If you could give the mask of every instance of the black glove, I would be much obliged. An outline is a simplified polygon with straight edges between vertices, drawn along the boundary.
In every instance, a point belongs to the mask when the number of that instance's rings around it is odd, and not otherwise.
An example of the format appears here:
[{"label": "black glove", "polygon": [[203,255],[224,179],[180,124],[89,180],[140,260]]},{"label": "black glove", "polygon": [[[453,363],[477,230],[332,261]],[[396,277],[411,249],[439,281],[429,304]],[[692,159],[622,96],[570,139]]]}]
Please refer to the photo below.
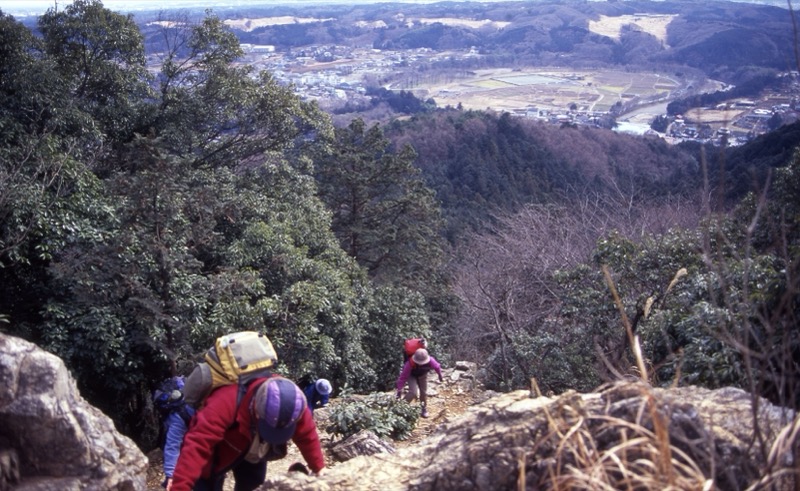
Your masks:
[{"label": "black glove", "polygon": [[306,475],[310,475],[310,471],[308,469],[303,463],[297,462],[293,464],[288,468],[289,473],[290,472],[299,472]]}]

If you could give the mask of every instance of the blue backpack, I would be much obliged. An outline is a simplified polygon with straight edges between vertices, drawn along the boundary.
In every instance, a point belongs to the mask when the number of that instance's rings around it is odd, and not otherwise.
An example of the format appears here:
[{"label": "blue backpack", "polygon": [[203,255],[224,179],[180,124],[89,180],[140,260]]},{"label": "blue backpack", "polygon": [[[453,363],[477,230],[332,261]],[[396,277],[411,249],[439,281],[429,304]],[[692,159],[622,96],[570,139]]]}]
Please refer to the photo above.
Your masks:
[{"label": "blue backpack", "polygon": [[171,377],[163,381],[153,393],[153,403],[160,417],[161,425],[161,433],[159,436],[159,446],[162,448],[166,438],[166,424],[167,418],[171,413],[176,412],[184,421],[188,427],[191,417],[183,391],[185,382],[182,376]]},{"label": "blue backpack", "polygon": [[153,397],[153,401],[156,408],[161,412],[168,414],[174,410],[180,408],[185,402],[183,390],[185,384],[183,376],[171,377],[163,381],[154,392]]}]

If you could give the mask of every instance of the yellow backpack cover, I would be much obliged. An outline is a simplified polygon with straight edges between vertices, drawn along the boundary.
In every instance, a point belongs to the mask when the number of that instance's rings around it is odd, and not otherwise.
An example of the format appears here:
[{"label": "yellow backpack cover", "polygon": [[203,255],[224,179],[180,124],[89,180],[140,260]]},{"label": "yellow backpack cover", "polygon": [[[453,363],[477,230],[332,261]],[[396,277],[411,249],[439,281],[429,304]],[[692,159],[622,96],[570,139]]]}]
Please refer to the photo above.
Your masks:
[{"label": "yellow backpack cover", "polygon": [[235,384],[245,386],[255,378],[269,376],[272,368],[277,362],[277,356],[270,340],[262,333],[255,331],[242,331],[221,336],[216,339],[214,346],[208,349],[204,356],[204,362],[200,362],[186,380],[184,388],[184,395],[186,402],[196,408],[201,407],[204,401],[213,390],[224,385]]}]

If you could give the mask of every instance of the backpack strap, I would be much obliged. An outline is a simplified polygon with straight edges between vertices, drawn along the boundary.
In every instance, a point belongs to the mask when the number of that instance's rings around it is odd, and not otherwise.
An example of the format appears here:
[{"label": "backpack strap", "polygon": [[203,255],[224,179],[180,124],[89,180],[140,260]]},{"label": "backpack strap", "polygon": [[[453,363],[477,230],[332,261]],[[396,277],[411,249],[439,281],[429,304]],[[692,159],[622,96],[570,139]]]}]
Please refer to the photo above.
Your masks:
[{"label": "backpack strap", "polygon": [[237,392],[237,401],[236,405],[237,409],[237,415],[238,413],[238,409],[248,390],[250,382],[239,382]]},{"label": "backpack strap", "polygon": [[[226,431],[236,428],[238,425],[238,417],[241,405],[245,401],[245,397],[251,388],[253,388],[253,394],[250,398],[251,401],[255,391],[259,386],[267,381],[271,377],[267,376],[262,378],[252,379],[238,384],[236,409],[234,415],[234,419],[227,428]],[[217,476],[223,475],[243,461],[247,454],[247,450],[237,457],[232,464],[225,469],[221,470]],[[212,472],[216,468],[218,456],[215,451],[212,463]],[[251,432],[257,431],[257,426],[253,418],[251,418]]]},{"label": "backpack strap", "polygon": [[238,424],[237,419],[242,403],[244,402],[248,393],[252,392],[248,400],[252,400],[255,392],[261,384],[265,383],[271,376],[267,376],[238,383],[236,408],[234,421],[232,423],[229,427],[229,429],[233,428]]}]

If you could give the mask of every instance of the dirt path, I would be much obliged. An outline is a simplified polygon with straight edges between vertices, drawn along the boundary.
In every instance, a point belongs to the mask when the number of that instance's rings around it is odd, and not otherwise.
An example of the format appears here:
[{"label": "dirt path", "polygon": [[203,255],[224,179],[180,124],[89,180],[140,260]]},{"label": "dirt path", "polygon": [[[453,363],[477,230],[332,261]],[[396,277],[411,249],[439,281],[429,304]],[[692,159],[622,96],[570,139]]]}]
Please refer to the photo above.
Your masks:
[{"label": "dirt path", "polygon": [[[442,385],[437,382],[429,381],[430,388],[428,398],[429,418],[419,418],[417,425],[408,439],[401,441],[393,442],[397,449],[415,445],[435,431],[437,427],[444,423],[448,422],[464,413],[473,403],[472,395],[464,390],[461,386],[451,383],[445,378],[446,382]],[[431,375],[430,379],[435,378]]]}]

